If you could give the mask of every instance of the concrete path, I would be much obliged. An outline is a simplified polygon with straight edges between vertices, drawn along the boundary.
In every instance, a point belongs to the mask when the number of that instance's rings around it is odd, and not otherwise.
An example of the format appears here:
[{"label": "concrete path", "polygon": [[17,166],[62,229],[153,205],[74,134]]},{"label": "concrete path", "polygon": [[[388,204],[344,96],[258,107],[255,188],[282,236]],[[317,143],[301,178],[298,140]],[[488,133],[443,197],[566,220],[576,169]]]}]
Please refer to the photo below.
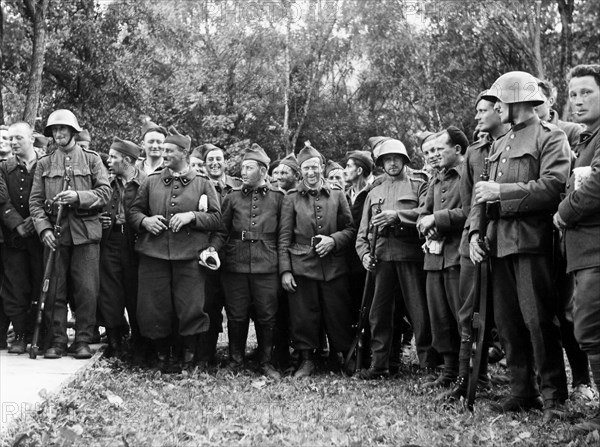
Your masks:
[{"label": "concrete path", "polygon": [[29,358],[28,353],[22,355],[8,354],[6,350],[0,351],[0,433],[5,431],[12,422],[23,414],[35,412],[45,399],[46,395],[58,392],[61,388],[66,386],[101,356],[101,344],[90,346],[95,353],[91,360],[78,360],[69,356],[54,360],[44,359],[42,354],[34,360]]}]

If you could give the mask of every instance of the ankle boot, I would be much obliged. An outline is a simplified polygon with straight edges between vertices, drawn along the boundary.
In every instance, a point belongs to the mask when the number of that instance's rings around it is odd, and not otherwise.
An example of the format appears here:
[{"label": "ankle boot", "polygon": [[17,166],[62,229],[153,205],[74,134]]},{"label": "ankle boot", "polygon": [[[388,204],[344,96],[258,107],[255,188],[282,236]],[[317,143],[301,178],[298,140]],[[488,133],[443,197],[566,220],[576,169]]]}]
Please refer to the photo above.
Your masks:
[{"label": "ankle boot", "polygon": [[193,335],[189,336],[183,336],[183,342],[184,346],[182,362],[185,367],[189,367],[193,365],[195,360],[195,354],[197,342],[197,335]]},{"label": "ankle boot", "polygon": [[447,388],[451,386],[457,380],[459,362],[457,354],[444,354],[444,369],[442,373],[438,378],[433,381],[425,382],[422,386],[425,388],[442,387]]},{"label": "ankle boot", "polygon": [[237,322],[228,320],[229,353],[229,360],[228,367],[235,370],[242,368],[244,364],[245,356],[245,350],[248,331],[248,321]]},{"label": "ankle boot", "polygon": [[26,350],[27,343],[25,338],[25,334],[21,332],[15,332],[15,338],[13,342],[8,350],[8,353],[15,354],[24,354]]},{"label": "ankle boot", "polygon": [[258,360],[260,367],[262,373],[266,376],[279,381],[281,378],[281,374],[273,367],[272,362],[273,341],[274,335],[274,329],[271,327],[263,325],[256,325],[256,331],[258,346]]},{"label": "ankle boot", "polygon": [[309,377],[314,373],[315,367],[314,359],[312,350],[301,350],[301,358],[302,360],[298,369],[294,374],[294,378],[299,379],[297,378]]},{"label": "ankle boot", "polygon": [[[576,435],[584,435],[600,429],[600,411],[597,411],[594,415],[582,422],[574,426],[573,430]],[[588,358],[593,378],[597,389],[600,389],[600,354],[588,354]]]},{"label": "ankle boot", "polygon": [[113,357],[121,357],[122,353],[122,348],[121,335],[120,328],[106,328],[106,333],[108,344],[107,350],[105,352],[106,357],[110,358]]},{"label": "ankle boot", "polygon": [[165,374],[169,374],[179,372],[174,362],[174,358],[171,352],[171,337],[166,337],[168,338],[163,338],[154,340],[156,353],[157,357],[157,367],[161,372]]}]

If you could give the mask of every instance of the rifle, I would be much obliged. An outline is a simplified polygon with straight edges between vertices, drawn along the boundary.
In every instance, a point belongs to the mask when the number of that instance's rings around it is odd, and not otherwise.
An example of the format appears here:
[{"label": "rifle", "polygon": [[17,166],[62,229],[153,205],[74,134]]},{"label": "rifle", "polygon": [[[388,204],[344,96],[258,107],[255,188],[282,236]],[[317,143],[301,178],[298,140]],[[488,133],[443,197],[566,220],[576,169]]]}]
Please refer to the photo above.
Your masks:
[{"label": "rifle", "polygon": [[[471,358],[471,366],[468,383],[467,396],[467,408],[472,412],[476,394],[477,385],[479,377],[484,349],[487,349],[485,345],[485,338],[487,314],[487,309],[489,298],[489,275],[490,271],[489,260],[487,257],[477,265],[474,291],[475,295],[473,304],[471,341],[473,346]],[[486,237],[488,222],[486,214],[487,203],[481,203],[482,211],[478,229],[479,233],[478,244],[487,254]],[[485,157],[484,166],[480,177],[482,181],[489,181],[489,158]]]},{"label": "rifle", "polygon": [[[372,270],[367,270],[359,314],[358,323],[354,326],[357,331],[345,360],[345,367],[348,368],[354,355],[356,355],[356,363],[354,372],[361,367],[363,359],[364,344],[365,330],[367,327],[370,310],[372,304],[374,292],[375,274]],[[370,254],[372,266],[376,265],[376,245],[378,237],[378,227],[373,225],[372,230],[373,236],[370,245]],[[382,212],[381,206],[384,200],[380,199],[377,204],[376,215]]]},{"label": "rifle", "polygon": [[[39,346],[38,346],[41,327],[47,298],[51,280],[53,275],[56,255],[56,250],[50,250],[48,257],[45,264],[42,288],[38,301],[32,303],[36,308],[36,317],[33,336],[29,353],[30,359],[36,359],[39,352]],[[57,217],[53,229],[54,236],[57,242],[61,239],[61,223],[65,208],[64,204],[59,204],[57,210]],[[62,191],[68,190],[73,176],[73,170],[70,166],[66,168],[63,183]]]}]

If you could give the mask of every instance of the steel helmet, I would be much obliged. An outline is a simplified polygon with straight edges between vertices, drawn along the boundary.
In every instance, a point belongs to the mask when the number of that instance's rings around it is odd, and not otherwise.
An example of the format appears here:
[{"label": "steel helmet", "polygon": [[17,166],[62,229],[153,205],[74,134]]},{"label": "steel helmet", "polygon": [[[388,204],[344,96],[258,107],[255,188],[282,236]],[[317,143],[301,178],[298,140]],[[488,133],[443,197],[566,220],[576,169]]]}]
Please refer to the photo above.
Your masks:
[{"label": "steel helmet", "polygon": [[64,109],[60,109],[51,113],[48,118],[47,123],[44,129],[44,135],[48,137],[52,137],[52,126],[57,125],[62,125],[71,127],[74,131],[78,133],[82,131],[82,129],[79,125],[76,116],[70,110]]},{"label": "steel helmet", "polygon": [[405,164],[409,164],[410,160],[408,153],[404,145],[401,141],[394,139],[387,139],[376,146],[373,151],[373,156],[375,160],[376,165],[381,165],[381,160],[382,156],[389,154],[397,154],[403,156],[405,160]]},{"label": "steel helmet", "polygon": [[508,104],[529,102],[534,106],[538,106],[544,103],[546,99],[538,84],[538,80],[530,74],[522,71],[513,71],[504,74],[497,79],[492,86],[481,98],[493,102],[500,101]]}]

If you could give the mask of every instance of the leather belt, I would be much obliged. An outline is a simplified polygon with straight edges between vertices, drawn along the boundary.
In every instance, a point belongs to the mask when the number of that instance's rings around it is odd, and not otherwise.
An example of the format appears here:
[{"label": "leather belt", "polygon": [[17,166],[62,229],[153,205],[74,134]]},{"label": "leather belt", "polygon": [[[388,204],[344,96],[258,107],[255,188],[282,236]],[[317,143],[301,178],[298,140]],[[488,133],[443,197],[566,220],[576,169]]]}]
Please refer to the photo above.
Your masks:
[{"label": "leather belt", "polygon": [[313,248],[320,242],[321,236],[317,235],[310,238],[306,238],[299,236],[296,237],[294,241],[296,244],[308,246]]},{"label": "leather belt", "polygon": [[266,233],[247,231],[243,231],[239,232],[230,232],[230,238],[239,240],[251,242],[260,240],[267,241],[276,241],[277,237],[277,233],[274,232]]},{"label": "leather belt", "polygon": [[126,230],[126,224],[113,224],[112,228],[112,232],[119,232],[123,234],[125,234]]}]

